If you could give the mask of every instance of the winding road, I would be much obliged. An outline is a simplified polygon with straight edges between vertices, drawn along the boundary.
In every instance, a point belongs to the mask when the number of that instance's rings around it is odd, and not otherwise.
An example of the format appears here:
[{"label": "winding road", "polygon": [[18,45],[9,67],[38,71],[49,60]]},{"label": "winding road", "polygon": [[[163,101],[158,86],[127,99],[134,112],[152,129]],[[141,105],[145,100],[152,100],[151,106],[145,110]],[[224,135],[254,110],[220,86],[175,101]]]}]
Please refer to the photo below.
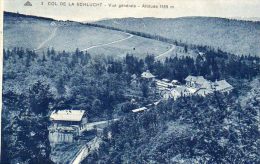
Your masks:
[{"label": "winding road", "polygon": [[90,50],[91,49],[100,47],[109,45],[121,42],[129,39],[133,37],[134,35],[126,33],[126,34],[130,35],[128,37],[114,41],[108,43],[93,45],[95,46],[91,46],[87,48],[82,50],[83,51]]},{"label": "winding road", "polygon": [[[84,51],[89,50],[91,49],[105,46],[117,43],[127,40],[133,37],[134,37],[134,35],[129,33],[124,33],[126,34],[130,35],[129,36],[125,38],[114,41],[107,43],[94,45],[80,51]],[[168,50],[156,56],[155,59],[158,59],[166,55],[175,49],[176,47],[175,45],[171,44],[171,48]]]},{"label": "winding road", "polygon": [[113,120],[101,121],[96,122],[88,123],[83,127],[85,128],[80,129],[79,133],[83,133],[82,132],[91,130],[95,128],[96,126],[103,125],[107,124],[112,121],[117,121],[120,119],[111,119]]},{"label": "winding road", "polygon": [[171,48],[165,52],[162,53],[155,57],[155,59],[158,59],[166,55],[175,49],[177,47],[175,45],[171,44]]},{"label": "winding road", "polygon": [[[94,45],[93,45],[82,50],[80,51],[86,51],[92,49],[101,47],[110,45],[125,41],[126,40],[130,39],[135,36],[135,35],[128,33],[124,33],[128,35],[126,38],[121,39],[117,40],[107,43],[102,43]],[[42,49],[43,47],[44,49],[44,45],[50,41],[56,36],[57,31],[59,27],[58,25],[52,32],[47,39],[42,42],[35,50],[34,48],[34,51],[38,51]],[[159,59],[164,56],[166,55],[175,49],[176,47],[175,45],[171,44],[171,48],[168,50],[162,53],[157,55],[155,58],[155,59]]]},{"label": "winding road", "polygon": [[101,142],[101,139],[97,137],[96,137],[93,139],[80,149],[80,150],[76,155],[74,159],[71,159],[73,160],[69,163],[72,164],[80,164],[82,161],[83,160],[90,154],[94,151],[98,149]]}]

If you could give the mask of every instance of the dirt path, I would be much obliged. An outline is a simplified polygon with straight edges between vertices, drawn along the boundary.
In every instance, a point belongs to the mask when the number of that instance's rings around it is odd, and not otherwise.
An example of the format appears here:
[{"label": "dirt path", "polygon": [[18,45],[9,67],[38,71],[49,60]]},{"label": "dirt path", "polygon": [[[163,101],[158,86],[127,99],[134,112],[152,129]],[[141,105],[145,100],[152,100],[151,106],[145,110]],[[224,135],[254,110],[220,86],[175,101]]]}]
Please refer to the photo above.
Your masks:
[{"label": "dirt path", "polygon": [[96,126],[100,125],[104,125],[109,123],[109,121],[117,121],[120,119],[111,119],[113,120],[101,121],[89,123],[85,124],[87,125],[79,131],[81,133],[85,131],[94,129]]},{"label": "dirt path", "polygon": [[44,41],[35,49],[34,50],[34,51],[38,51],[43,48],[44,45],[56,36],[56,33],[59,27],[56,27],[45,41]]},{"label": "dirt path", "polygon": [[93,46],[91,46],[87,48],[82,50],[83,51],[89,50],[95,48],[101,47],[113,44],[121,42],[129,39],[133,37],[134,35],[126,33],[126,34],[130,35],[128,37],[121,39],[111,42],[102,44],[98,44]]},{"label": "dirt path", "polygon": [[[129,39],[135,36],[135,35],[128,33],[124,33],[128,35],[128,37],[121,39],[113,41],[108,43],[98,44],[94,45],[80,51],[85,51],[96,48],[110,45],[124,41]],[[44,45],[54,38],[56,35],[57,31],[59,27],[58,25],[52,32],[47,39],[40,44],[35,50],[34,48],[34,51],[38,51],[42,49],[43,47],[44,49]],[[171,44],[171,48],[165,52],[162,53],[155,57],[155,59],[159,59],[164,56],[166,55],[175,49],[176,47],[175,45]]]},{"label": "dirt path", "polygon": [[162,53],[155,57],[155,59],[158,59],[165,55],[166,55],[175,49],[177,47],[175,45],[171,44],[171,48],[165,52]]},{"label": "dirt path", "polygon": [[89,154],[98,149],[101,142],[101,139],[97,137],[94,138],[94,139],[87,143],[87,145],[83,146],[77,154],[75,158],[72,160],[71,164],[80,164]]}]

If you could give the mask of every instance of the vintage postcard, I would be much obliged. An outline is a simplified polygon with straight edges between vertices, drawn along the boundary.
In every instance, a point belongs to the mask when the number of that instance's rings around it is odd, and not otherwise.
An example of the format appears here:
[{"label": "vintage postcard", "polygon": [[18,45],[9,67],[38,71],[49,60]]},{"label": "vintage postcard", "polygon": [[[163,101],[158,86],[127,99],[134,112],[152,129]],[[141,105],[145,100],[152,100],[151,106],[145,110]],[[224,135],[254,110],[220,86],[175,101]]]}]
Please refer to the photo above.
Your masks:
[{"label": "vintage postcard", "polygon": [[1,0],[1,65],[0,69],[1,73],[1,159],[1,164],[256,164],[260,162],[260,0],[101,0]]}]

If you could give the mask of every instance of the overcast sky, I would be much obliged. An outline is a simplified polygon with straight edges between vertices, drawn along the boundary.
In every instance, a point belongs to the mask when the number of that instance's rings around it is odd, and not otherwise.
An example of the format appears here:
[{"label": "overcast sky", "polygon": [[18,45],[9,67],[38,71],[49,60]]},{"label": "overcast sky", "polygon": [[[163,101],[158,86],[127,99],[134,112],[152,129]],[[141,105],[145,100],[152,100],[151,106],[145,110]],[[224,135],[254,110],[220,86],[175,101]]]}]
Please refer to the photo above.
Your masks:
[{"label": "overcast sky", "polygon": [[[6,11],[17,12],[25,14],[49,17],[61,20],[89,21],[93,21],[103,19],[111,18],[134,17],[154,17],[165,18],[163,17],[171,18],[187,16],[206,16],[234,18],[235,17],[241,17],[245,18],[260,17],[260,0],[29,0],[32,4],[32,6],[24,6],[24,3],[28,0],[4,0],[4,10]],[[174,6],[174,9],[155,9],[133,8],[109,8],[108,5],[109,3],[114,4],[130,4],[128,5],[134,4],[138,6],[143,4],[158,5],[163,4],[167,4],[170,6]],[[76,2],[87,3],[102,3],[101,7],[82,7],[76,6]],[[55,2],[58,4],[61,2],[66,2],[66,6],[52,6],[48,5],[48,2]],[[74,6],[69,6],[67,5],[72,2],[74,2]],[[43,5],[40,3],[43,2]]]}]

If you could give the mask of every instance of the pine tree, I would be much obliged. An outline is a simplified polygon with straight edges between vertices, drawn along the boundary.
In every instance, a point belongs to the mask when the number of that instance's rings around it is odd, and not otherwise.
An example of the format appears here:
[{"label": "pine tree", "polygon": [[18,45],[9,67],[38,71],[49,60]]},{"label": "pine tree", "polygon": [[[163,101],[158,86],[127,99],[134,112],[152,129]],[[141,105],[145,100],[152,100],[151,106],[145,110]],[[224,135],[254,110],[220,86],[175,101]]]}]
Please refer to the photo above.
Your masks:
[{"label": "pine tree", "polygon": [[45,54],[46,53],[43,53],[42,60],[43,63],[47,61]]},{"label": "pine tree", "polygon": [[48,113],[50,109],[49,106],[51,102],[52,104],[53,98],[53,96],[51,92],[50,93],[50,88],[48,84],[45,84],[39,81],[37,81],[29,90],[29,102],[30,106],[29,106],[32,111],[37,114],[46,114]]},{"label": "pine tree", "polygon": [[57,83],[57,90],[59,95],[62,96],[66,93],[66,90],[63,78],[60,78],[58,82]]}]

